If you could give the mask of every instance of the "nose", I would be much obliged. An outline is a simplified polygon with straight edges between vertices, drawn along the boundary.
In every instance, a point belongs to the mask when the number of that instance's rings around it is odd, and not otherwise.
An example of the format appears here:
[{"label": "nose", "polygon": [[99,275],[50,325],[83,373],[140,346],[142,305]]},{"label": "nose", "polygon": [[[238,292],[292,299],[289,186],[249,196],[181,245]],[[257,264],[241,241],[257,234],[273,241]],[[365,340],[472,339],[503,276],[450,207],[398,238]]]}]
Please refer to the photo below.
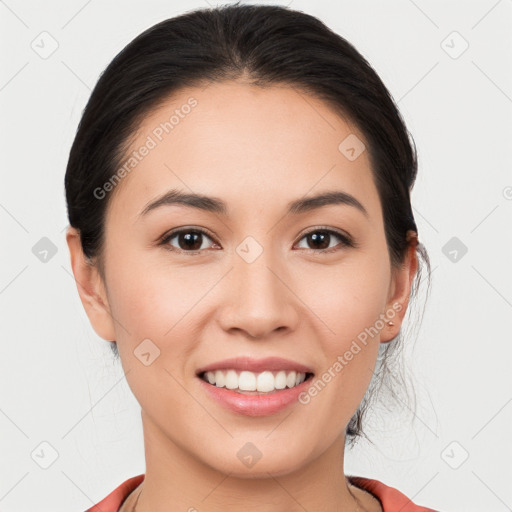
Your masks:
[{"label": "nose", "polygon": [[271,255],[272,250],[263,250],[262,254],[254,261],[249,263],[235,253],[233,260],[233,268],[226,277],[224,284],[222,305],[218,310],[218,320],[221,326],[226,332],[233,331],[241,331],[248,337],[261,339],[271,336],[274,331],[286,332],[295,330],[300,317],[298,309],[301,302],[293,292],[294,287],[289,274],[282,264],[278,263],[276,258]]}]

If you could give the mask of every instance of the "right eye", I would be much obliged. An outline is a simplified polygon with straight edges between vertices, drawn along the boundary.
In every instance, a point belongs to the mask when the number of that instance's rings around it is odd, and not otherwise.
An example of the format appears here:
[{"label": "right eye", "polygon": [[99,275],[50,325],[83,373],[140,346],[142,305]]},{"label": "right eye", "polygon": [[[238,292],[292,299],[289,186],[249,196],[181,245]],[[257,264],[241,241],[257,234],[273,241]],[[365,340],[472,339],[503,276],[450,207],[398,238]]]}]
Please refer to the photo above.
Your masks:
[{"label": "right eye", "polygon": [[[205,238],[213,241],[212,239],[204,230],[187,228],[188,229],[183,229],[175,230],[165,235],[159,244],[166,246],[166,248],[180,252],[186,252],[194,254],[207,248],[203,243]],[[177,246],[174,245],[170,242],[176,238]],[[219,246],[214,241],[213,245]]]}]

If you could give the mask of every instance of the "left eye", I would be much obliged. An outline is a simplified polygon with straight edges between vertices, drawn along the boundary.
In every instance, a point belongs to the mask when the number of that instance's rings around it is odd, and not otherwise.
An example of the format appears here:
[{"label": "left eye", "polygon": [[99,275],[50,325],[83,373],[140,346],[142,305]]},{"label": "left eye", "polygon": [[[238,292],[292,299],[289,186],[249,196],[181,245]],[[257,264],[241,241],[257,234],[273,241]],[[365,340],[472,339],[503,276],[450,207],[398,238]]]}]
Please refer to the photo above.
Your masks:
[{"label": "left eye", "polygon": [[[352,246],[352,242],[348,237],[334,231],[326,229],[318,229],[305,234],[300,240],[306,240],[306,243],[311,243],[318,246],[312,248],[308,247],[301,247],[307,249],[316,250],[316,252],[320,252],[327,251],[334,248],[338,245],[345,246]],[[337,244],[331,245],[334,237],[341,241]]]}]

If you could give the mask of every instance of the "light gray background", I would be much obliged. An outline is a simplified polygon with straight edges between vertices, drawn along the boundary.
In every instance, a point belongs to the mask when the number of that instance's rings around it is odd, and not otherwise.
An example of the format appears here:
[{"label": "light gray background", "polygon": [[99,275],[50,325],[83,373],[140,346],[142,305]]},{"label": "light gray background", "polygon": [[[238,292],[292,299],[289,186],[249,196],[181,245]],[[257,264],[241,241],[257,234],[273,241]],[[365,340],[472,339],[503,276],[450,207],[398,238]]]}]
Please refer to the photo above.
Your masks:
[{"label": "light gray background", "polygon": [[[421,239],[429,251],[434,271],[432,291],[416,341],[411,339],[406,362],[415,378],[418,405],[412,426],[399,414],[387,416],[384,428],[371,431],[376,447],[364,443],[347,454],[345,472],[375,478],[400,489],[417,503],[452,512],[512,510],[511,462],[512,390],[510,377],[512,285],[510,273],[512,201],[511,145],[512,79],[512,0],[362,2],[293,0],[289,6],[317,16],[355,45],[377,71],[393,95],[416,142],[419,156],[419,175],[412,197]],[[2,258],[0,269],[1,352],[0,431],[0,511],[82,511],[104,497],[125,479],[145,471],[139,408],[108,348],[91,328],[76,291],[64,235],[67,224],[63,182],[67,157],[81,113],[100,72],[131,39],[154,23],[190,9],[207,6],[207,1],[37,1],[0,0],[1,65],[0,69],[1,153],[0,215]],[[41,262],[37,243],[46,236],[58,250]],[[467,253],[448,254],[452,247],[442,250],[453,236],[467,247]],[[53,38],[59,46],[51,56],[40,55],[51,48]],[[470,47],[459,56],[466,40]]]}]

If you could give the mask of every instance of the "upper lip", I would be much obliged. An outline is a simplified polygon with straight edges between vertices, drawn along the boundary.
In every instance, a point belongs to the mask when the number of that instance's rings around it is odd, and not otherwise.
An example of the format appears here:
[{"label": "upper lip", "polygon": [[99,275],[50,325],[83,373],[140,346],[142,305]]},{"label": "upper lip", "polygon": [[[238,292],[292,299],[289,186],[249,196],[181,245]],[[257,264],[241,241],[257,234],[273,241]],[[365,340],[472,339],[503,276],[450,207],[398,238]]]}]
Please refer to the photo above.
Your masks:
[{"label": "upper lip", "polygon": [[215,362],[199,368],[196,373],[199,375],[205,372],[226,369],[244,370],[258,373],[266,370],[273,371],[296,371],[300,373],[313,373],[312,369],[304,365],[291,360],[277,357],[269,357],[261,359],[256,359],[248,357],[237,357]]}]

